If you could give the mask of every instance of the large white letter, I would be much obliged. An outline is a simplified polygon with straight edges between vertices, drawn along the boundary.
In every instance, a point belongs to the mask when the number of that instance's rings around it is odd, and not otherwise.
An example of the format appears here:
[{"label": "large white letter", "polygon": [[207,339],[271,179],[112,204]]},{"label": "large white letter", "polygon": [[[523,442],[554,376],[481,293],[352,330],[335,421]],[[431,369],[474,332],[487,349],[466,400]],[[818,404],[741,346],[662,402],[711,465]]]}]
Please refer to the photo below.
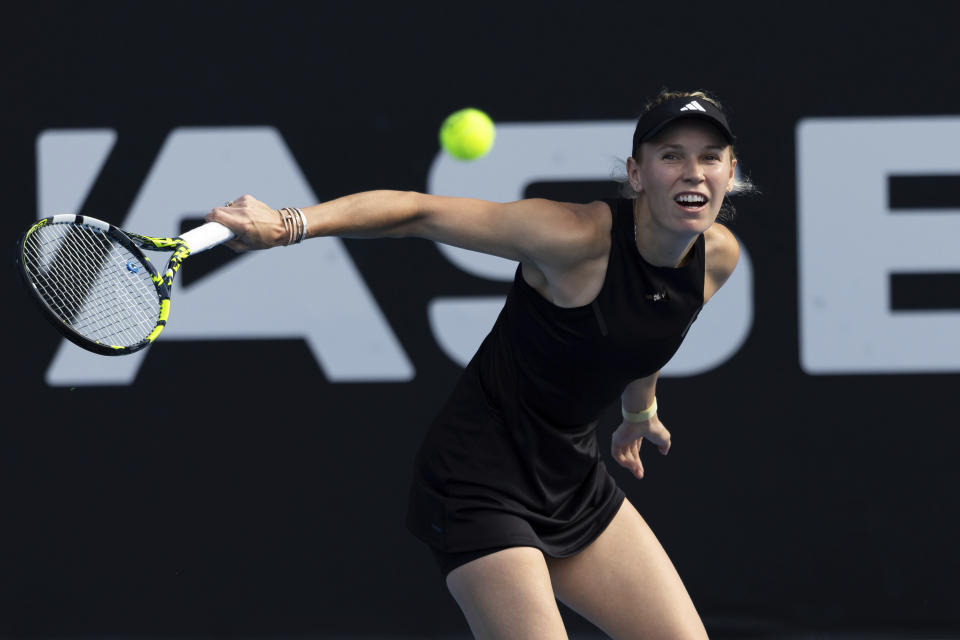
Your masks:
[{"label": "large white letter", "polygon": [[960,210],[890,212],[887,198],[890,175],[960,174],[960,161],[954,141],[960,140],[960,117],[944,118],[848,118],[803,120],[797,127],[800,343],[801,366],[807,373],[822,374],[960,371],[960,341],[953,337],[960,326],[960,311],[893,312],[890,303],[890,273],[960,272]]},{"label": "large white letter", "polygon": [[[189,287],[174,285],[170,323],[159,340],[198,340],[304,338],[325,373],[333,381],[407,381],[415,371],[338,238],[319,238],[301,246],[244,255]],[[229,198],[248,192],[267,202],[283,204],[312,203],[317,200],[278,131],[269,127],[241,128],[183,128],[174,130],[167,138],[122,227],[148,235],[177,235],[183,218],[197,218]],[[50,385],[131,384],[146,352],[115,358],[92,355],[63,340],[46,377]],[[45,155],[40,158],[44,203],[79,199],[56,196],[62,164]],[[55,139],[42,133],[40,151],[46,150],[42,141]]]}]

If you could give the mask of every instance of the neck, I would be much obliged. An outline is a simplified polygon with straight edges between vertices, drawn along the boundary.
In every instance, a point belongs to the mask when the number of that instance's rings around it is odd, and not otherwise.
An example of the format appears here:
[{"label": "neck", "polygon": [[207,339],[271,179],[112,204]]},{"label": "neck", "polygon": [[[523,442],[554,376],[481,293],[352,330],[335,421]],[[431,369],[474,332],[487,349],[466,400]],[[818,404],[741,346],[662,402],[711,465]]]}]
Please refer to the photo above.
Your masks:
[{"label": "neck", "polygon": [[655,222],[646,203],[641,196],[634,201],[633,214],[636,231],[635,244],[642,257],[649,263],[655,266],[676,268],[682,265],[700,233],[683,233],[667,229]]}]

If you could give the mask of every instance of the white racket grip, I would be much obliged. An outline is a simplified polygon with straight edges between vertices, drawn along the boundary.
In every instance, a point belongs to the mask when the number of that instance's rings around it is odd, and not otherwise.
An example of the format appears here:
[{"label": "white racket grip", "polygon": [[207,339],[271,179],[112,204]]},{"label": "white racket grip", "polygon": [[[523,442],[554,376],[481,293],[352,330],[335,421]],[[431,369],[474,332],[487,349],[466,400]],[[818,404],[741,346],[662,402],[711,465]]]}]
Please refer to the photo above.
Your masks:
[{"label": "white racket grip", "polygon": [[227,227],[217,222],[209,222],[205,224],[184,233],[179,237],[189,246],[191,255],[201,252],[221,244],[235,237],[235,234]]}]

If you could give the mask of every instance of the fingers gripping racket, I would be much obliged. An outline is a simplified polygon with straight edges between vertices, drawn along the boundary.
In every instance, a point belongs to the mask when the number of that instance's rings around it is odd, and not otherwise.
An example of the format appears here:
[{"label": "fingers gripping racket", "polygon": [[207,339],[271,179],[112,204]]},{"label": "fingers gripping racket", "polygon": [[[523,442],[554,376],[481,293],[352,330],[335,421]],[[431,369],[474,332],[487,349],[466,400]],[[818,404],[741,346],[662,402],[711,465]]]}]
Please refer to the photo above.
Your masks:
[{"label": "fingers gripping racket", "polygon": [[[156,340],[168,321],[173,280],[185,258],[230,240],[235,235],[224,225],[211,222],[191,230],[176,238],[158,238],[131,233],[92,217],[67,214],[42,219],[28,229],[19,242],[17,260],[20,275],[44,315],[65,337],[84,349],[103,355],[125,355],[141,350]],[[161,274],[141,249],[172,252],[169,261]]]}]

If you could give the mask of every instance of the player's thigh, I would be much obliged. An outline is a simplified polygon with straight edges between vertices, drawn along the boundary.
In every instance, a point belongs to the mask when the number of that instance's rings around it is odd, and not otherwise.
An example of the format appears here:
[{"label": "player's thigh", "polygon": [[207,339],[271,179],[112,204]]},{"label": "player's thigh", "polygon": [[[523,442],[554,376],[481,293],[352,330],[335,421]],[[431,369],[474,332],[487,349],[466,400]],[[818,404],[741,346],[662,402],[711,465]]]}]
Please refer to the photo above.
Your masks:
[{"label": "player's thigh", "polygon": [[543,554],[537,549],[530,547],[512,547],[482,557],[454,569],[447,576],[447,586],[462,610],[474,636],[479,639],[563,639],[567,637],[555,598]]},{"label": "player's thigh", "polygon": [[595,624],[615,639],[638,638],[702,639],[708,636],[682,581],[661,545],[641,515],[625,500],[611,523],[593,543],[577,555],[567,558],[548,558],[547,562],[557,598]]}]

